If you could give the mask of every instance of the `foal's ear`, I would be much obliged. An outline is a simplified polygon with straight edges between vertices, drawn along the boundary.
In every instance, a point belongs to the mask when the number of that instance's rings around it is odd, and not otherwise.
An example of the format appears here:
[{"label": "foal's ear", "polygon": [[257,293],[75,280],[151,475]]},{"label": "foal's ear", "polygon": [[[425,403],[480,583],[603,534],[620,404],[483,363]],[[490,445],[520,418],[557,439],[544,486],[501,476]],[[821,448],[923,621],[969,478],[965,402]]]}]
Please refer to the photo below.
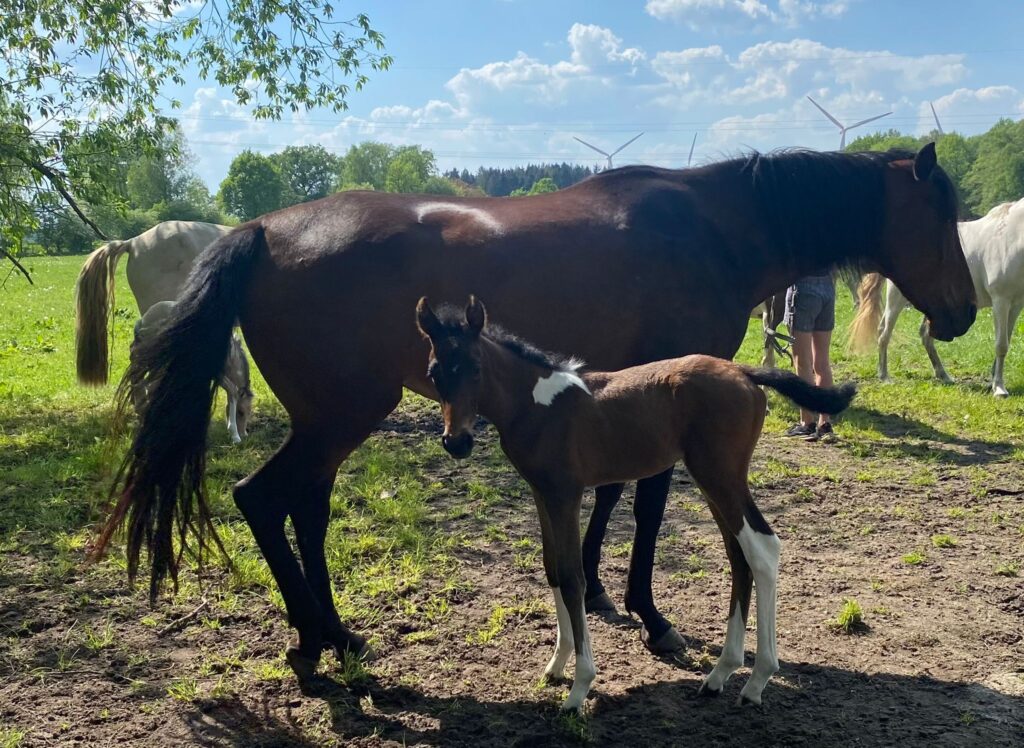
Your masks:
[{"label": "foal's ear", "polygon": [[416,307],[416,316],[417,326],[419,330],[424,337],[431,338],[438,334],[441,328],[441,324],[428,302],[427,297],[423,296],[419,300]]},{"label": "foal's ear", "polygon": [[486,324],[487,319],[486,310],[483,304],[475,296],[471,295],[465,311],[467,325],[470,331],[478,335],[482,331]]},{"label": "foal's ear", "polygon": [[915,156],[914,163],[913,173],[916,180],[921,181],[928,180],[937,164],[937,157],[935,143],[929,142],[923,146]]}]

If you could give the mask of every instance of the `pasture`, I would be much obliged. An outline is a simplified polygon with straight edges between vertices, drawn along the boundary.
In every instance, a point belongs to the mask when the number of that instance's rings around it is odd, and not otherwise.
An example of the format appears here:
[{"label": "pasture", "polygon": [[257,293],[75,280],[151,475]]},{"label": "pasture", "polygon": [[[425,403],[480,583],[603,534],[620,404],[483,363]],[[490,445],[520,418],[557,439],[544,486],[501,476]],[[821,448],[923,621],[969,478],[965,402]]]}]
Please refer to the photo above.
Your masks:
[{"label": "pasture", "polygon": [[[654,597],[690,644],[685,656],[659,659],[646,652],[631,619],[589,617],[598,674],[584,718],[557,713],[567,688],[538,680],[554,644],[555,619],[540,562],[540,541],[532,498],[501,453],[493,429],[481,430],[474,459],[458,464],[439,447],[440,415],[435,404],[412,395],[342,468],[333,495],[328,555],[340,616],[370,638],[379,658],[367,665],[325,657],[322,682],[301,690],[282,656],[287,627],[273,581],[230,497],[230,485],[267,459],[285,434],[285,415],[254,370],[257,399],[247,441],[231,446],[218,405],[209,457],[210,493],[233,569],[215,557],[184,575],[178,594],[150,610],[144,588],[128,589],[119,552],[97,565],[82,564],[124,444],[109,441],[113,386],[89,391],[74,383],[72,288],[83,257],[32,259],[35,287],[11,276],[0,295],[0,746],[135,743],[226,745],[666,745],[696,739],[710,745],[833,744],[1011,745],[1024,735],[1024,326],[1006,361],[1008,400],[991,398],[985,375],[992,361],[991,313],[986,309],[966,337],[938,347],[957,385],[937,384],[917,337],[918,313],[903,314],[890,349],[891,386],[874,382],[875,356],[847,357],[836,343],[836,380],[859,379],[862,393],[839,422],[836,445],[807,444],[780,436],[795,413],[776,396],[751,472],[755,499],[783,542],[778,611],[780,671],[764,691],[764,710],[733,708],[746,671],[728,683],[722,700],[694,698],[725,631],[728,564],[711,514],[683,471],[677,471],[658,547]],[[603,580],[620,607],[633,527],[629,508],[618,508],[604,549]],[[124,368],[135,310],[120,272],[113,381]],[[753,320],[739,359],[753,362],[760,356],[759,321]],[[840,289],[840,326],[851,317],[850,298]]]}]

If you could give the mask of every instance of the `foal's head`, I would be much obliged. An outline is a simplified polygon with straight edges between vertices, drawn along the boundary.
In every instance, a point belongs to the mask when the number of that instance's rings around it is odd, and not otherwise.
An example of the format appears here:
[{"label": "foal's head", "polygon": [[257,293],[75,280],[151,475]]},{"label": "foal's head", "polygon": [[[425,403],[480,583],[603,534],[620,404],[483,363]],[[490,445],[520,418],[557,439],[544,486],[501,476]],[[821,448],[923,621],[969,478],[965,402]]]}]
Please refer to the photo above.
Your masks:
[{"label": "foal's head", "polygon": [[416,311],[418,328],[431,345],[428,374],[439,395],[444,420],[443,447],[455,458],[465,458],[471,454],[473,447],[472,429],[476,420],[482,380],[480,336],[486,325],[486,311],[483,304],[471,295],[463,319],[439,319],[430,306],[425,297],[420,299]]}]

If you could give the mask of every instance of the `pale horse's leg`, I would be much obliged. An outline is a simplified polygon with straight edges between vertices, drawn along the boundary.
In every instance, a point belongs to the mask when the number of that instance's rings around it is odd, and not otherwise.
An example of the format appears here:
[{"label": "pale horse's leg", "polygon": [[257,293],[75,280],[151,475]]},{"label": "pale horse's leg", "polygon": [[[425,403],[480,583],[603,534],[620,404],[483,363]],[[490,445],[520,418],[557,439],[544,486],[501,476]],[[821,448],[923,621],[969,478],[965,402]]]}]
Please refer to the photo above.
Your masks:
[{"label": "pale horse's leg", "polygon": [[995,358],[993,366],[992,387],[993,396],[1004,397],[1009,395],[1004,383],[1004,371],[1005,359],[1008,352],[1010,340],[1018,317],[1021,311],[1021,304],[1013,305],[1007,299],[997,296],[993,296],[993,319],[995,330]]},{"label": "pale horse's leg", "polygon": [[923,318],[919,334],[927,354],[932,364],[935,376],[938,380],[951,385],[954,381],[946,371],[935,347],[934,340],[929,334],[927,318]]},{"label": "pale horse's leg", "polygon": [[899,316],[904,309],[909,306],[909,303],[893,282],[887,282],[886,301],[878,341],[879,354],[878,367],[878,378],[886,383],[892,381],[888,370],[888,347]]}]

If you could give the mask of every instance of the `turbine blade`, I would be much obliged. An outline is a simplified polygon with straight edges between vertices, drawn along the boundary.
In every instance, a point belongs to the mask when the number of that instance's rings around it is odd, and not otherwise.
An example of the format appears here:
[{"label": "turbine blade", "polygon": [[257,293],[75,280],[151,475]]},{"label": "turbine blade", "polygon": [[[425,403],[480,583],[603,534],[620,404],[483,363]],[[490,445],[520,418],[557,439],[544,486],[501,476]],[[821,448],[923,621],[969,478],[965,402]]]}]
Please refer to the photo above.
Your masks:
[{"label": "turbine blade", "polygon": [[809,96],[805,97],[834,124],[841,129],[843,128],[843,125],[834,117],[821,106],[812,98]]},{"label": "turbine blade", "polygon": [[687,162],[687,169],[691,166],[694,149],[697,137],[697,133],[695,131],[691,145]]},{"label": "turbine blade", "polygon": [[575,136],[572,137],[582,144],[604,156],[609,157],[608,153],[593,145]]},{"label": "turbine blade", "polygon": [[636,140],[644,134],[643,132],[637,135],[622,145],[617,149],[610,154],[609,153],[609,157],[614,156]]},{"label": "turbine blade", "polygon": [[943,130],[935,109],[933,103],[929,101],[929,103],[939,134],[944,134],[944,130]]},{"label": "turbine blade", "polygon": [[892,114],[892,112],[888,112],[883,114],[872,117],[858,122],[851,125],[846,128],[848,130],[862,125],[882,118],[888,116]]},{"label": "turbine blade", "polygon": [[839,150],[841,151],[845,150],[845,144],[847,128],[841,129],[841,134],[840,145]]}]

